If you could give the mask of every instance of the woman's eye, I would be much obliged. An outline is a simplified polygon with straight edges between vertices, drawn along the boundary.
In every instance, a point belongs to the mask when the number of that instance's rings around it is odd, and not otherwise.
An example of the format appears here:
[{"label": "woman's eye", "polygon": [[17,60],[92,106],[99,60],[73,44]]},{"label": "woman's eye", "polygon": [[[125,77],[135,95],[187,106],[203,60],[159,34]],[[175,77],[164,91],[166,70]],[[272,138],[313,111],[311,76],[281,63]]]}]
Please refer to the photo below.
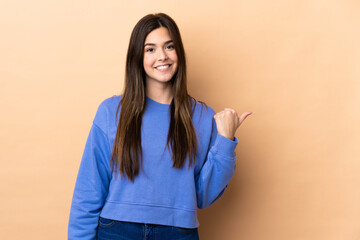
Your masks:
[{"label": "woman's eye", "polygon": [[174,49],[175,48],[174,45],[168,45],[167,48],[170,49]]},{"label": "woman's eye", "polygon": [[154,52],[154,48],[149,48],[144,51],[148,52]]}]

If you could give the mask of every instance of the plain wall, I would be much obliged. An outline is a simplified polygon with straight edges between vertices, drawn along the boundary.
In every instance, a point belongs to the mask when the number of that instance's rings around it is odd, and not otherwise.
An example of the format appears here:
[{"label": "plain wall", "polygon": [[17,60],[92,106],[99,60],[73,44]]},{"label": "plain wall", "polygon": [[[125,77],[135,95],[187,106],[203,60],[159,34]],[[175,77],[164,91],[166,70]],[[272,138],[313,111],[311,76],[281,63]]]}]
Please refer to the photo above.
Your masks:
[{"label": "plain wall", "polygon": [[66,239],[68,218],[75,180],[88,133],[97,108],[101,101],[122,91],[126,52],[131,30],[139,19],[148,13],[165,12],[174,18],[180,28],[188,60],[189,91],[192,96],[207,103],[217,111],[229,106],[241,113],[247,111],[254,112],[238,130],[237,171],[223,197],[211,207],[199,211],[201,240],[360,240],[360,126],[360,3],[356,1],[285,0],[267,1],[263,0],[245,1],[146,1],[142,0],[128,1],[111,0],[107,1],[48,1],[43,0],[25,1],[1,0],[0,5],[0,128],[0,195],[0,239]]}]

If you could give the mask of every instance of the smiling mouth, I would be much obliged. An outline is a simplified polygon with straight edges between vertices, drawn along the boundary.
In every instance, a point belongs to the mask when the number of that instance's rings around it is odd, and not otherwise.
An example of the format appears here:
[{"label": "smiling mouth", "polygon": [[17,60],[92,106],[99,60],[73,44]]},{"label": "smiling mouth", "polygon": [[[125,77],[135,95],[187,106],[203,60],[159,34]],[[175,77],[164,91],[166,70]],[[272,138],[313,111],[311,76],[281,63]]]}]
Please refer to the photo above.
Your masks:
[{"label": "smiling mouth", "polygon": [[169,68],[171,65],[172,64],[166,64],[168,65],[163,65],[156,67],[155,68],[155,69],[162,70]]}]

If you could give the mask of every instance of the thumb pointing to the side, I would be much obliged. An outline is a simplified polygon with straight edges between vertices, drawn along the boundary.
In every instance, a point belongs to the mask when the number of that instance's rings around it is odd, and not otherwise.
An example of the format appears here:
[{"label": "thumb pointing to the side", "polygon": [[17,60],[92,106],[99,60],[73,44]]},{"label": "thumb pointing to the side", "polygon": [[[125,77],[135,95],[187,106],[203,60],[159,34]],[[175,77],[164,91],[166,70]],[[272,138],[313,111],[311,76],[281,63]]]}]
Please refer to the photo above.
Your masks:
[{"label": "thumb pointing to the side", "polygon": [[239,118],[240,124],[250,115],[253,113],[251,112],[246,112],[242,114]]}]

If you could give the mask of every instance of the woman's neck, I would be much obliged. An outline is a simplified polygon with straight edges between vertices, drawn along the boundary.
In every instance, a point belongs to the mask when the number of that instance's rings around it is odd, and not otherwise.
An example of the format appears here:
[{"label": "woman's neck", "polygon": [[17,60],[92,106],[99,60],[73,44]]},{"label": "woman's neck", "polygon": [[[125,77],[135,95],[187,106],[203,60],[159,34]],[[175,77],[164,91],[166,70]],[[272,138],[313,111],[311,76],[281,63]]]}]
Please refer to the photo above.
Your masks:
[{"label": "woman's neck", "polygon": [[146,96],[157,102],[164,104],[170,104],[173,98],[172,86],[169,84],[150,84],[150,86],[147,85],[146,88]]}]

